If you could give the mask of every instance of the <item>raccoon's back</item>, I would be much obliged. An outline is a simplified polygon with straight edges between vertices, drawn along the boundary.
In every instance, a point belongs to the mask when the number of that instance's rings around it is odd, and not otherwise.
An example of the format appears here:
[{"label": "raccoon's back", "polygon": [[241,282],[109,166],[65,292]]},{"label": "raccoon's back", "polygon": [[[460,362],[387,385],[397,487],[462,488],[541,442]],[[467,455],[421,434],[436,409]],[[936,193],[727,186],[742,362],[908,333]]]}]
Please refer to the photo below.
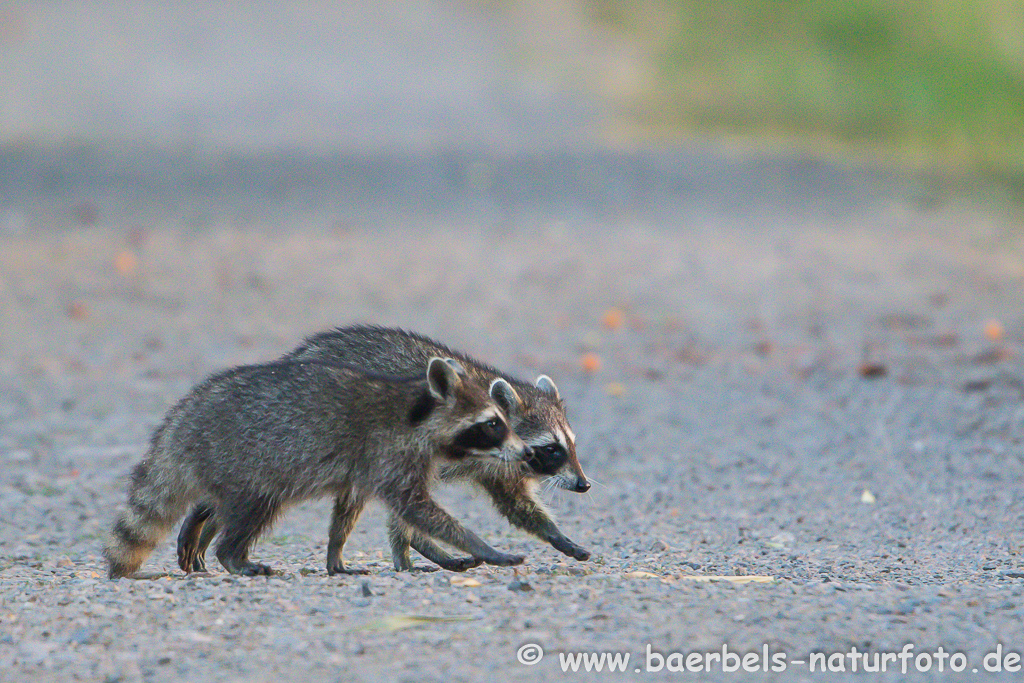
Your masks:
[{"label": "raccoon's back", "polygon": [[[213,376],[197,386],[169,412],[167,419],[154,436],[154,445],[160,444],[166,456],[191,466],[206,481],[220,485],[236,482],[265,487],[271,484],[291,490],[303,490],[320,485],[337,474],[335,470],[358,466],[359,449],[352,446],[365,437],[365,407],[356,406],[343,374],[309,364],[292,363],[243,366]],[[346,461],[333,457],[340,451],[351,455]]]},{"label": "raccoon's back", "polygon": [[401,329],[376,326],[355,325],[337,328],[311,336],[285,357],[294,359],[311,358],[328,359],[387,374],[407,375],[425,371],[428,361],[433,357],[446,357],[458,360],[472,376],[486,380],[501,377],[514,384],[528,386],[522,381],[504,374],[497,369],[428,337]]},{"label": "raccoon's back", "polygon": [[461,362],[470,375],[486,383],[500,377],[512,384],[525,402],[524,409],[527,414],[535,414],[534,422],[540,421],[542,427],[553,422],[565,422],[564,409],[560,401],[531,384],[423,335],[396,328],[368,325],[352,325],[316,334],[308,338],[296,349],[284,357],[294,359],[317,358],[349,364],[376,372],[405,375],[424,371],[430,358],[436,356],[453,358]]}]

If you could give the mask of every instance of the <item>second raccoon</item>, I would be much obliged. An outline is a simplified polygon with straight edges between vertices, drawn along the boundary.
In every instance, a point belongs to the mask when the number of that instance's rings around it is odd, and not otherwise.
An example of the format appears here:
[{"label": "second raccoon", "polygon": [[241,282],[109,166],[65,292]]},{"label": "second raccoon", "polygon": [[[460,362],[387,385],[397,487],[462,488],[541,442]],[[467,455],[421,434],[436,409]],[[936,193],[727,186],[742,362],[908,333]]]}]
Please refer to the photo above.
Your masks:
[{"label": "second raccoon", "polygon": [[332,539],[338,542],[330,573],[346,572],[340,549],[367,499],[378,498],[407,525],[470,554],[462,562],[468,567],[483,562],[504,566],[522,563],[524,557],[496,551],[453,518],[434,501],[429,490],[438,462],[478,459],[495,468],[519,467],[528,449],[509,427],[485,388],[468,379],[457,361],[432,357],[424,373],[405,379],[379,375],[323,361],[289,361],[238,367],[207,379],[174,406],[154,434],[147,456],[132,470],[127,508],[116,520],[106,552],[111,578],[132,575],[180,515],[197,499],[205,517],[214,516],[223,533],[217,547],[217,558],[230,573],[267,574],[270,568],[249,560],[249,548],[286,505],[330,494],[345,510],[332,521]]}]

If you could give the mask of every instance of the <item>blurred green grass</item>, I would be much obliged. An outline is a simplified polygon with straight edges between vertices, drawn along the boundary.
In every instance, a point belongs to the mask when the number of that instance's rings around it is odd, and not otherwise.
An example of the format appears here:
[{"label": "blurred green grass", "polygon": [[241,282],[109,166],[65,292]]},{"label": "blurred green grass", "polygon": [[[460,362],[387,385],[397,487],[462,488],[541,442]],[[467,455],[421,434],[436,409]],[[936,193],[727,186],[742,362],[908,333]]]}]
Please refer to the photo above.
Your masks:
[{"label": "blurred green grass", "polygon": [[590,0],[594,17],[650,49],[656,76],[626,104],[634,124],[654,135],[685,132],[752,135],[813,145],[817,150],[867,154],[926,171],[998,181],[1024,199],[1024,4],[1018,0],[983,0],[972,2],[921,0],[819,2],[788,0],[701,2],[693,0]]}]

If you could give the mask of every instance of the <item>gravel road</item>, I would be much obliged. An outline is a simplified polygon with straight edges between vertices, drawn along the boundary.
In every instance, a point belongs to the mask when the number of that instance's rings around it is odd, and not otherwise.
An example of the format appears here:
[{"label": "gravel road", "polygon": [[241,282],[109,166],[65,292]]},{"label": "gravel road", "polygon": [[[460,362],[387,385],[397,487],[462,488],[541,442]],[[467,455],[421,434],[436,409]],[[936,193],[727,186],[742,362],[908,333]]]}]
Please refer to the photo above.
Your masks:
[{"label": "gravel road", "polygon": [[[782,653],[787,671],[760,675],[777,680],[817,680],[807,668],[813,652],[847,668],[832,681],[879,676],[851,671],[850,650],[888,654],[912,644],[910,669],[961,664],[936,652],[963,653],[967,677],[1017,677],[984,672],[986,653],[1024,651],[1023,473],[1024,244],[1019,228],[968,206],[923,204],[866,191],[851,205],[764,207],[741,200],[714,206],[655,197],[646,210],[516,213],[504,209],[384,221],[335,209],[244,211],[227,204],[205,210],[201,223],[156,201],[138,203],[138,218],[57,197],[10,212],[0,251],[0,679],[46,681],[564,680],[597,676],[563,671],[559,654],[629,652],[627,670],[608,679],[677,679],[674,652]],[[253,553],[280,571],[271,578],[232,578],[213,562],[209,576],[178,572],[169,538],[144,565],[151,579],[107,581],[100,557],[102,538],[124,496],[126,474],[167,407],[203,375],[229,365],[273,358],[316,330],[356,321],[396,324],[423,332],[528,378],[542,371],[555,377],[569,406],[583,465],[596,484],[590,495],[546,494],[567,535],[595,552],[591,562],[578,563],[509,527],[480,494],[462,486],[443,489],[442,502],[495,547],[529,556],[520,570],[481,567],[465,574],[392,572],[380,508],[367,512],[348,543],[349,560],[370,570],[367,577],[328,577],[324,568],[328,500],[291,509]],[[543,659],[526,666],[516,656],[529,643],[543,647]],[[696,581],[707,576],[773,577],[771,582]],[[710,680],[736,679],[713,661]],[[903,679],[895,659],[884,678]]]},{"label": "gravel road", "polygon": [[[1017,679],[1012,654],[1024,652],[1023,474],[1024,466],[1024,239],[1019,225],[907,183],[798,156],[752,154],[716,146],[622,152],[606,105],[649,77],[643,53],[588,24],[578,3],[385,3],[380,9],[324,2],[203,9],[154,3],[107,5],[74,1],[10,4],[0,16],[0,220],[0,681],[220,681],[735,680],[734,664],[761,667],[767,651],[770,680],[821,680],[821,665],[846,669],[829,680],[904,679],[901,664],[939,681],[963,663],[965,677]],[[347,559],[370,570],[366,577],[328,577],[324,568],[329,501],[304,504],[286,514],[252,554],[280,572],[271,578],[230,577],[212,560],[210,575],[182,575],[168,538],[143,566],[149,579],[107,581],[99,549],[150,433],[170,405],[208,372],[276,357],[315,331],[350,322],[393,324],[426,333],[524,377],[550,373],[568,403],[582,462],[595,484],[590,494],[546,493],[564,531],[595,554],[582,564],[509,527],[480,494],[464,486],[442,489],[441,501],[493,546],[529,556],[519,570],[480,567],[465,574],[392,572],[381,510],[371,507],[348,542]],[[620,673],[587,673],[579,653],[631,655]],[[910,653],[880,674],[864,673],[851,648],[877,655]],[[700,659],[711,673],[673,672]]]}]

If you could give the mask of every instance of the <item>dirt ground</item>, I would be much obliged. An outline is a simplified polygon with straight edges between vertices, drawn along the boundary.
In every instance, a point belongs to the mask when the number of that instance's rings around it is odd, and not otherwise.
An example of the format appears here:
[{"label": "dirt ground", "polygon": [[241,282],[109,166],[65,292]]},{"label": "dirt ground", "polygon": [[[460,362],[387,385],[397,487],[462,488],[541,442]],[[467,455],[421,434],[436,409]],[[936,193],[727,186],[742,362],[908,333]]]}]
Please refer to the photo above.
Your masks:
[{"label": "dirt ground", "polygon": [[[870,197],[835,211],[660,204],[649,211],[489,213],[483,218],[355,219],[338,212],[208,210],[201,222],[154,200],[110,219],[74,202],[9,213],[0,248],[0,674],[4,681],[376,681],[565,680],[598,675],[563,670],[566,654],[631,653],[627,667],[607,679],[734,679],[731,657],[712,661],[710,676],[672,672],[689,652],[764,655],[787,670],[763,672],[763,660],[742,660],[770,680],[817,680],[810,662],[846,669],[831,680],[878,678],[847,652],[898,653],[911,644],[909,670],[931,665],[925,678],[943,679],[963,661],[963,676],[1015,678],[1011,652],[1024,653],[1024,495],[1019,484],[1024,473],[1024,236],[1019,227],[971,208]],[[465,487],[445,487],[439,498],[493,546],[529,556],[520,570],[480,567],[465,574],[392,572],[380,508],[365,514],[346,548],[350,562],[371,569],[367,577],[328,577],[324,568],[329,501],[303,504],[288,513],[252,554],[280,571],[272,578],[233,578],[211,558],[211,575],[184,576],[176,567],[170,537],[144,564],[153,579],[107,581],[99,547],[125,492],[125,477],[166,408],[204,375],[229,365],[275,358],[314,331],[357,321],[399,325],[422,332],[529,379],[542,371],[556,378],[569,407],[583,465],[596,484],[590,494],[546,493],[566,535],[594,551],[590,562],[576,562],[509,527],[480,494]],[[713,576],[773,578],[770,582],[695,581]],[[884,679],[904,678],[894,657]]]}]

